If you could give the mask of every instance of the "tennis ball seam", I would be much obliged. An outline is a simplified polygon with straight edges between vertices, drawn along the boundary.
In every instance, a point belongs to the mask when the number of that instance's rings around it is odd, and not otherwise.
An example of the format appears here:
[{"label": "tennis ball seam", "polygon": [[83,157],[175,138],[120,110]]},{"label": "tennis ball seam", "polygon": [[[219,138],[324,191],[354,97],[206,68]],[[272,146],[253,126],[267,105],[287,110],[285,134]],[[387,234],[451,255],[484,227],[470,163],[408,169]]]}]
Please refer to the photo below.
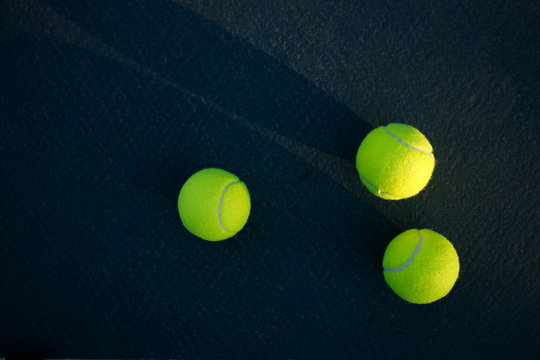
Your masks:
[{"label": "tennis ball seam", "polygon": [[387,192],[383,191],[378,188],[373,184],[370,182],[359,172],[359,176],[370,186],[374,188],[377,192],[377,193],[381,194],[381,193],[394,198],[398,199],[400,197],[391,194]]},{"label": "tennis ball seam", "polygon": [[240,183],[240,181],[238,179],[237,181],[233,181],[226,185],[222,192],[219,202],[218,209],[218,215],[219,223],[221,227],[224,231],[228,233],[232,233],[231,231],[227,230],[224,226],[222,222],[221,211],[222,204],[224,196],[226,192],[229,187],[230,186],[236,183]]},{"label": "tennis ball seam", "polygon": [[414,251],[411,256],[407,261],[406,263],[398,267],[394,268],[388,268],[384,267],[384,271],[395,273],[396,273],[405,269],[412,263],[415,257],[419,252],[422,246],[422,243],[423,237],[420,231],[421,230],[416,229],[419,235],[419,241]]},{"label": "tennis ball seam", "polygon": [[396,140],[402,144],[411,148],[415,150],[430,154],[434,153],[431,151],[419,148],[407,143],[394,134],[385,126],[384,129]]}]

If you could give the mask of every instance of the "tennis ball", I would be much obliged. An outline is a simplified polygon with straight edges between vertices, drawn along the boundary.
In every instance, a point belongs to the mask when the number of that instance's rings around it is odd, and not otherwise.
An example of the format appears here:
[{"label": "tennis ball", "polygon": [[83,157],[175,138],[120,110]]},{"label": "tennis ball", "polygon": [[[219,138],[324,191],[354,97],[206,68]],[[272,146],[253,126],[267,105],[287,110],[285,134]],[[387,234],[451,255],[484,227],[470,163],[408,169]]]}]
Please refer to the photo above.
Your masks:
[{"label": "tennis ball", "polygon": [[223,240],[233,236],[244,227],[249,217],[251,205],[249,192],[245,184],[235,175],[226,171],[215,168],[206,168],[192,175],[183,186],[178,196],[178,209],[181,220],[186,229],[195,235],[205,240],[214,241]]},{"label": "tennis ball", "polygon": [[391,123],[386,126],[380,126],[368,133],[360,145],[356,157],[356,165],[361,181],[372,193],[381,198],[391,200],[397,200],[411,197],[419,193],[427,184],[431,177],[435,163],[432,146],[423,134],[414,127],[399,123]]},{"label": "tennis ball", "polygon": [[396,294],[408,302],[419,304],[431,303],[447,295],[453,287],[458,277],[459,269],[459,259],[456,251],[451,243],[443,235],[428,229],[412,229],[404,232],[393,239],[386,248],[383,259],[383,274],[387,283]]}]

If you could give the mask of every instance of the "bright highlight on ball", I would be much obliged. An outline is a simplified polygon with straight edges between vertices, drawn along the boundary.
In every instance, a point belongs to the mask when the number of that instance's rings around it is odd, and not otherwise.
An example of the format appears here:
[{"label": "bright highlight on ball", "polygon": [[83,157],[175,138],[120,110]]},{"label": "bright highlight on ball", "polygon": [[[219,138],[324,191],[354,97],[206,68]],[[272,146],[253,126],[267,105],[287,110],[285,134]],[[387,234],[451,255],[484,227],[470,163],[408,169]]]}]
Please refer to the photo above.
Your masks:
[{"label": "bright highlight on ball", "polygon": [[233,174],[217,168],[208,168],[199,171],[190,177],[183,186],[178,196],[178,209],[181,220],[186,229],[195,235],[205,240],[214,241],[224,240],[233,236],[244,227],[248,219],[251,207],[250,196],[246,185]]},{"label": "bright highlight on ball", "polygon": [[424,135],[414,127],[399,123],[391,123],[386,126],[380,126],[370,132],[361,143],[356,156],[356,165],[361,181],[372,193],[381,198],[391,200],[397,200],[411,197],[419,193],[427,184],[431,177],[435,163],[432,146]]},{"label": "bright highlight on ball", "polygon": [[427,229],[411,229],[400,234],[389,243],[383,257],[383,272],[385,280],[390,287],[398,296],[411,303],[422,304],[430,303],[440,299],[448,294],[453,287],[458,277],[459,271],[459,259],[456,251],[451,243],[443,236],[434,231]]}]

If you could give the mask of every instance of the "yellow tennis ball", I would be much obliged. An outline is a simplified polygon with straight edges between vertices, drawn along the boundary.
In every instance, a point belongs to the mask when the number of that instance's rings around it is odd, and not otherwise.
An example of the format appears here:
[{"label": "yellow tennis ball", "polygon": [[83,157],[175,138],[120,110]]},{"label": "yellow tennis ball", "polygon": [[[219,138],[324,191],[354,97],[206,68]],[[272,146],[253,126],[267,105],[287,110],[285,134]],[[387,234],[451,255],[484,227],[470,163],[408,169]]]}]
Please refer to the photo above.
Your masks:
[{"label": "yellow tennis ball", "polygon": [[380,126],[370,132],[364,139],[359,147],[356,157],[356,165],[361,181],[372,193],[381,198],[391,200],[397,200],[411,197],[419,193],[427,184],[431,177],[435,163],[432,146],[423,134],[414,127],[399,123],[391,123],[386,126]]},{"label": "yellow tennis ball", "polygon": [[440,299],[448,294],[453,287],[458,277],[459,271],[459,259],[456,251],[451,243],[443,235],[428,229],[412,229],[404,232],[393,239],[386,248],[383,259],[383,272],[385,280],[390,287],[398,296],[411,303],[422,304],[430,303]]},{"label": "yellow tennis ball", "polygon": [[244,227],[249,217],[251,206],[250,196],[246,185],[233,174],[217,168],[208,168],[199,171],[190,177],[183,186],[178,196],[178,209],[181,220],[186,229],[195,235],[205,240],[214,241],[224,240],[233,236]]}]

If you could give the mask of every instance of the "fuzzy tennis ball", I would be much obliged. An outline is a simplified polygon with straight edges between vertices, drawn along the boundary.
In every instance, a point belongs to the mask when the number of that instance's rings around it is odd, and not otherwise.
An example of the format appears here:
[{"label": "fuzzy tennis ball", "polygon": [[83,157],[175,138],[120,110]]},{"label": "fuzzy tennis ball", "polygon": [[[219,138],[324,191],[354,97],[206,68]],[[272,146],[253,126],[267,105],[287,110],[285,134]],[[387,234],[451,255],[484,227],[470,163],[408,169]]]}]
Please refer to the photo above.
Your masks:
[{"label": "fuzzy tennis ball", "polygon": [[207,168],[197,172],[188,179],[180,191],[178,199],[178,209],[181,220],[186,229],[195,235],[205,240],[214,241],[223,240],[233,236],[244,227],[249,217],[251,205],[249,192],[245,184],[235,175],[226,171],[215,168]]},{"label": "fuzzy tennis ball", "polygon": [[448,294],[453,287],[458,277],[459,271],[459,259],[456,251],[451,243],[443,235],[428,229],[412,229],[404,232],[393,239],[386,248],[383,259],[383,272],[385,280],[390,287],[398,296],[411,303],[422,304],[430,303],[440,299]]},{"label": "fuzzy tennis ball", "polygon": [[435,163],[432,146],[423,134],[414,127],[399,123],[391,123],[386,126],[380,126],[370,132],[364,139],[359,147],[356,157],[356,165],[361,181],[372,193],[381,198],[391,200],[397,200],[411,197],[419,193],[427,184],[431,177]]}]

